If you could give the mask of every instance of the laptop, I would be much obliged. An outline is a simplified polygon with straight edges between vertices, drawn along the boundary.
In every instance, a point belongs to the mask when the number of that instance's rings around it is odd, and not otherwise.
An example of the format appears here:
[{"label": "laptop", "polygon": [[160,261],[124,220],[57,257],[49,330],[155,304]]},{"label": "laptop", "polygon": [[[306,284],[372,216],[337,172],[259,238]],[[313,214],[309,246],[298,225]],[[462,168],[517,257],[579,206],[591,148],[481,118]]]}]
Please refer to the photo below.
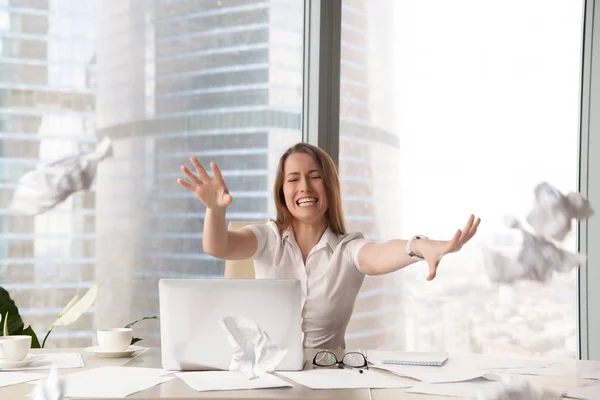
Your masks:
[{"label": "laptop", "polygon": [[280,349],[287,349],[287,353],[277,369],[283,371],[294,371],[303,369],[303,356],[301,322],[301,297],[300,282],[295,280],[248,279],[160,279],[159,284],[159,293],[162,367],[167,370],[181,371],[188,370],[229,370],[233,352],[227,337],[227,333],[220,325],[218,321],[229,316],[237,316],[255,320]]}]

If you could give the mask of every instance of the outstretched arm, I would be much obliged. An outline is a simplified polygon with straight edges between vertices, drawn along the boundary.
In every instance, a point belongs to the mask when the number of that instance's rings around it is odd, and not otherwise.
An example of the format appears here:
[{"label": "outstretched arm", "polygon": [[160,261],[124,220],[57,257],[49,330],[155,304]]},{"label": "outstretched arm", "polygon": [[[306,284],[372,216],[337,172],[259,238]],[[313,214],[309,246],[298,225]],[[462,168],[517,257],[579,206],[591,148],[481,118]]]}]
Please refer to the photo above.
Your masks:
[{"label": "outstretched arm", "polygon": [[[358,254],[358,259],[361,270],[368,275],[380,275],[394,272],[416,262],[416,261],[406,254],[406,240],[399,240],[398,239],[378,244],[374,243],[367,243],[360,250]],[[471,215],[465,226],[462,230],[459,229],[451,240],[447,241],[443,241],[424,239],[419,239],[412,241],[411,248],[416,255],[423,257],[429,266],[429,274],[426,280],[431,280],[435,278],[437,269],[440,262],[444,255],[450,253],[459,251],[475,234],[480,223],[480,219]]]},{"label": "outstretched arm", "polygon": [[226,207],[233,202],[221,173],[216,163],[211,163],[211,168],[213,172],[213,178],[211,178],[195,156],[190,158],[198,175],[191,172],[186,166],[182,166],[181,170],[189,180],[178,179],[177,182],[183,187],[193,192],[196,197],[206,206],[206,213],[203,232],[203,249],[205,253],[221,259],[230,260],[237,260],[250,258],[256,251],[258,244],[256,237],[253,232],[248,229],[243,229],[232,231],[228,230],[226,224]]}]

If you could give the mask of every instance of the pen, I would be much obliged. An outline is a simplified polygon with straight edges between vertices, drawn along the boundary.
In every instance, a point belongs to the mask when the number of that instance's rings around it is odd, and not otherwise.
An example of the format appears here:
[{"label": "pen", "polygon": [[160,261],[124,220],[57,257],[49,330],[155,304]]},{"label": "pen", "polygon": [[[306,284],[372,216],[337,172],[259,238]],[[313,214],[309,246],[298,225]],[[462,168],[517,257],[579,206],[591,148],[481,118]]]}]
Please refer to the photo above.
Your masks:
[{"label": "pen", "polygon": [[354,367],[347,366],[343,364],[339,364],[338,367],[338,368],[343,369],[347,369],[356,371],[360,373],[361,374],[363,373],[363,369],[358,369]]}]

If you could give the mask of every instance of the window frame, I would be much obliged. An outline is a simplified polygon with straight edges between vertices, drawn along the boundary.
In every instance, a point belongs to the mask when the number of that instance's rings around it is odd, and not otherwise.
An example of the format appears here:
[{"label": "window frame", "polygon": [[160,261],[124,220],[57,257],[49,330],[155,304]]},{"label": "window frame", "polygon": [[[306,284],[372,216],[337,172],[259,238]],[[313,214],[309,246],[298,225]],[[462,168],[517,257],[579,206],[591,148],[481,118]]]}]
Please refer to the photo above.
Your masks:
[{"label": "window frame", "polygon": [[341,57],[341,42],[342,0],[305,0],[304,27],[304,63],[303,96],[302,141],[318,146],[327,152],[337,166],[339,162],[340,67]]},{"label": "window frame", "polygon": [[[600,136],[600,84],[600,29],[594,29],[597,24],[600,28],[600,14],[595,13],[595,1],[586,0],[584,6],[584,30],[583,35],[580,122],[579,159],[579,175],[578,190],[587,196],[593,209],[598,213],[600,209]],[[581,221],[578,225],[578,250],[587,256],[586,264],[578,270],[579,335],[579,359],[600,360],[600,264],[600,247],[592,245],[600,239],[600,219],[593,217],[586,221]]]}]

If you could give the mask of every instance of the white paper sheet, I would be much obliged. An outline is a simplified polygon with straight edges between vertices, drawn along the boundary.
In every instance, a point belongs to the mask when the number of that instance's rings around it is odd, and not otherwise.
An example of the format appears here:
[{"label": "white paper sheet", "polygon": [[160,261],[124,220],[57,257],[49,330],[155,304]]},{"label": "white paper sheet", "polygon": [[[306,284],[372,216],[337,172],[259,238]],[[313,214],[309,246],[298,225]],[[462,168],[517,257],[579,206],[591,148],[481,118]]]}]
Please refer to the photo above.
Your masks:
[{"label": "white paper sheet", "polygon": [[600,379],[600,363],[596,362],[586,362],[570,360],[566,361],[563,360],[546,367],[528,368],[521,368],[499,369],[494,371],[504,373],[508,372],[512,374],[523,375],[552,376],[571,377],[578,379]]},{"label": "white paper sheet", "polygon": [[374,389],[379,388],[404,388],[412,386],[400,380],[386,375],[369,370],[363,370],[362,374],[356,370],[346,369],[313,369],[304,371],[292,372],[277,372],[277,374],[287,378],[299,384],[312,389],[346,389],[370,388]]},{"label": "white paper sheet", "polygon": [[174,378],[173,376],[169,377],[164,377],[171,372],[160,369],[128,367],[103,367],[85,371],[60,376],[66,380],[66,393],[65,397],[96,398],[121,398],[149,388]]},{"label": "white paper sheet", "polygon": [[501,369],[510,372],[507,370],[514,368],[543,368],[555,363],[555,361],[543,359],[529,359],[523,358],[501,357],[492,356],[473,353],[469,353],[467,354],[463,354],[451,355],[451,359],[455,360],[459,360],[473,368],[487,370]]},{"label": "white paper sheet", "polygon": [[26,367],[10,369],[2,369],[5,371],[38,370],[49,370],[53,364],[59,369],[81,368],[85,366],[82,358],[79,353],[49,353],[47,354],[40,354],[42,358],[41,360],[35,361]]},{"label": "white paper sheet", "polygon": [[551,376],[574,376],[576,372],[574,366],[569,366],[562,364],[554,364],[547,367],[529,368],[521,368],[499,369],[494,371],[521,375]]},{"label": "white paper sheet", "polygon": [[429,394],[474,399],[478,393],[490,396],[502,389],[503,385],[500,381],[496,381],[480,378],[466,382],[444,383],[428,383],[422,382],[416,384],[405,392],[410,393]]},{"label": "white paper sheet", "polygon": [[596,361],[584,360],[577,360],[576,363],[577,372],[576,376],[579,378],[600,380],[600,362]]},{"label": "white paper sheet", "polygon": [[230,371],[203,371],[201,372],[185,372],[175,373],[175,376],[182,380],[193,389],[197,391],[213,391],[230,390],[253,389],[284,387],[292,387],[294,386],[281,379],[271,374],[264,374],[257,378],[253,379],[249,379],[240,372]]},{"label": "white paper sheet", "polygon": [[4,369],[3,372],[0,372],[0,387],[13,385],[27,382],[44,378],[46,377],[46,374],[32,373],[10,372],[4,372]]},{"label": "white paper sheet", "polygon": [[594,383],[592,384],[568,390],[568,392],[562,395],[565,397],[577,399],[588,400],[595,400],[600,399],[600,383]]},{"label": "white paper sheet", "polygon": [[410,366],[402,365],[376,364],[371,367],[386,370],[400,376],[409,377],[423,382],[434,383],[443,383],[467,381],[486,376],[486,371],[479,369],[472,368],[469,364],[464,363],[459,360],[450,359],[442,366]]}]

